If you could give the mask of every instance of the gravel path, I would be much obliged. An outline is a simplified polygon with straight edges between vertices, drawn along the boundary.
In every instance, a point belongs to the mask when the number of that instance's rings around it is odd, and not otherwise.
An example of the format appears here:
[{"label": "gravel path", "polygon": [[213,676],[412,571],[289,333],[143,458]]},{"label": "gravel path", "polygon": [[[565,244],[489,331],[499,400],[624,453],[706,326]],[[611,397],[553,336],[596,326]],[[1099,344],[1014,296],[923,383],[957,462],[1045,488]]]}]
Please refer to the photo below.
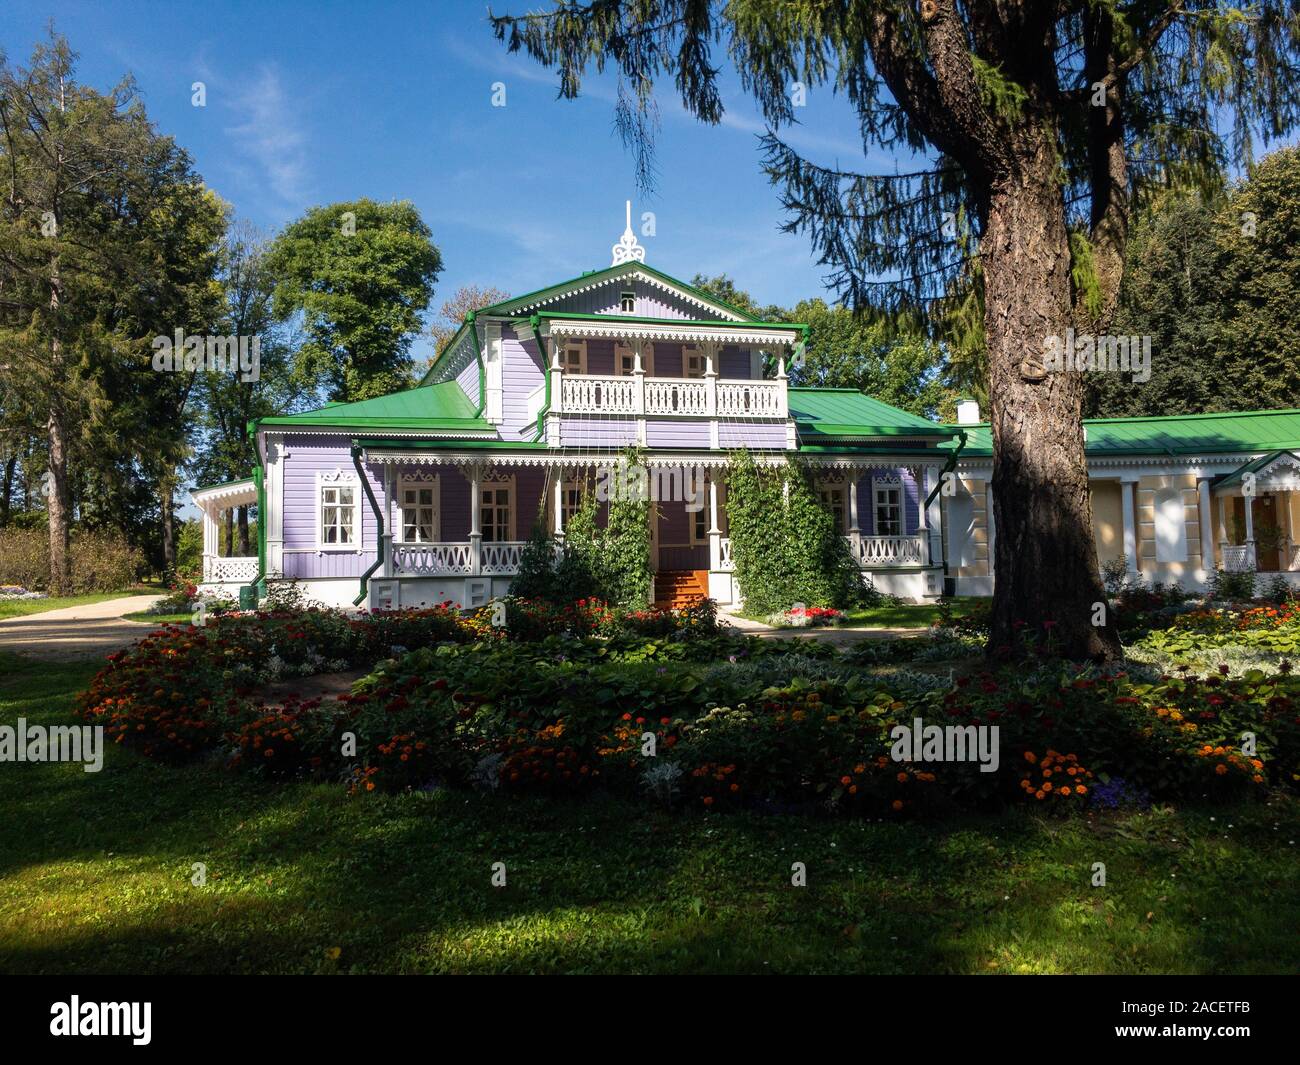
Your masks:
[{"label": "gravel path", "polygon": [[134,642],[159,626],[124,619],[123,614],[143,611],[164,597],[160,595],[138,595],[56,609],[41,613],[0,620],[0,650],[46,660],[61,660],[102,657]]}]

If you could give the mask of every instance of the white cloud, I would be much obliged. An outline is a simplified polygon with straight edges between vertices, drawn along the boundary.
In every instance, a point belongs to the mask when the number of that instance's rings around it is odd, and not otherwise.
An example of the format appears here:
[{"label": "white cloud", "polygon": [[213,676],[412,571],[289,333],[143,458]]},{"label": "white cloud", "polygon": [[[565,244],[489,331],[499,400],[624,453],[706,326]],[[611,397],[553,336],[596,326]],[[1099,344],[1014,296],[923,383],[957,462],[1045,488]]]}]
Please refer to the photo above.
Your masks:
[{"label": "white cloud", "polygon": [[[300,206],[308,199],[307,137],[301,126],[294,99],[284,88],[278,69],[272,64],[265,64],[231,96],[231,106],[238,117],[238,123],[225,129],[257,172],[250,177],[256,182],[265,184],[276,197],[287,205]],[[245,177],[249,176],[247,168],[241,167]]]}]

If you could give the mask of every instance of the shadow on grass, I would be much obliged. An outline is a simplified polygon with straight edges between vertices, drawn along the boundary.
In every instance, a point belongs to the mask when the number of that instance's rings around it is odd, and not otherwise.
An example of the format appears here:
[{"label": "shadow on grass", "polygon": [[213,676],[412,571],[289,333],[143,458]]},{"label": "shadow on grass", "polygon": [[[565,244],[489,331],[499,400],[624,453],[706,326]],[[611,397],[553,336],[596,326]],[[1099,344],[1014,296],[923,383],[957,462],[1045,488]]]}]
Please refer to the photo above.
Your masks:
[{"label": "shadow on grass", "polygon": [[[601,798],[559,802],[453,792],[348,798],[340,786],[266,784],[212,767],[166,768],[115,748],[100,775],[73,766],[5,765],[0,775],[0,970],[12,972],[1021,972],[1284,972],[1296,969],[1297,876],[1295,803],[1227,811],[1155,811],[1093,822],[1043,820],[1020,811],[931,825],[660,810],[639,802]],[[0,719],[69,720],[72,694],[94,670],[40,666],[15,683],[0,682]],[[1107,865],[1107,887],[1091,887],[1092,866]],[[790,884],[794,862],[806,865],[807,887]],[[504,863],[506,886],[492,886],[493,864]],[[191,884],[196,861],[207,867],[204,887]]]}]

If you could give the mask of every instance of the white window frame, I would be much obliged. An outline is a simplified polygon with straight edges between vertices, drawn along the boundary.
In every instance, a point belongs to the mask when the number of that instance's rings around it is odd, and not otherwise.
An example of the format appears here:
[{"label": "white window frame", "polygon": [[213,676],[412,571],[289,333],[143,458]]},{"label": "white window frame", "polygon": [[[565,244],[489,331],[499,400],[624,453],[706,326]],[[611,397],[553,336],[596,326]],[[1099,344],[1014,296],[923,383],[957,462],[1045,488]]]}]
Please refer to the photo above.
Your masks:
[{"label": "white window frame", "polygon": [[[872,490],[872,514],[873,534],[877,536],[905,536],[905,500],[901,481],[892,480],[880,482],[873,481]],[[886,508],[896,512],[897,531],[882,531],[881,524],[882,511]],[[892,493],[897,497],[891,502],[887,497]]]},{"label": "white window frame", "polygon": [[[625,314],[635,314],[636,304],[636,295],[635,291],[627,290],[620,291],[619,301],[620,313]],[[628,297],[630,297],[631,305],[630,307],[625,304]]]},{"label": "white window frame", "polygon": [[[560,355],[561,372],[583,376],[587,374],[588,361],[587,344],[585,339],[580,340],[568,339],[561,344]],[[578,368],[575,372],[570,365],[569,355],[576,352],[577,356]]]},{"label": "white window frame", "polygon": [[[405,477],[398,477],[395,495],[396,512],[395,529],[401,536],[394,536],[394,542],[405,544],[437,543],[441,541],[441,517],[440,480],[436,475],[430,479],[424,480]],[[405,492],[416,490],[429,489],[432,494],[432,538],[428,541],[406,539],[406,512]],[[416,509],[424,505],[417,502]]]},{"label": "white window frame", "polygon": [[[563,481],[561,506],[563,526],[566,530],[572,518],[581,507],[582,499],[586,485],[583,481],[576,479]],[[571,500],[571,493],[575,497]]]},{"label": "white window frame", "polygon": [[[697,344],[682,344],[682,376],[686,379],[700,380],[704,379],[708,366],[707,357]],[[690,362],[692,358],[698,359],[699,373],[693,375],[690,371]]]},{"label": "white window frame", "polygon": [[[836,523],[836,534],[843,535],[847,534],[850,521],[848,510],[847,490],[845,484],[836,484],[822,483],[817,488],[819,502],[834,515],[838,512],[838,519]],[[831,501],[834,496],[838,496],[838,503]]]},{"label": "white window frame", "polygon": [[[517,507],[516,478],[512,476],[481,481],[479,487],[479,497],[475,504],[478,508],[480,533],[482,537],[482,543],[516,542],[517,518]],[[501,539],[489,540],[487,536],[487,528],[483,521],[484,493],[503,489],[507,491],[508,525],[508,535]],[[491,506],[496,506],[495,500]]]},{"label": "white window frame", "polygon": [[[360,553],[363,549],[364,528],[361,511],[361,497],[364,489],[356,475],[337,470],[331,473],[318,472],[316,478],[315,509],[316,542],[318,551],[327,551]],[[351,511],[347,526],[340,524],[339,528],[350,527],[352,538],[350,542],[327,542],[325,538],[325,506]],[[350,491],[352,496],[351,504],[339,502],[329,503],[326,498],[327,492],[338,492],[340,500],[343,489]]]},{"label": "white window frame", "polygon": [[688,538],[690,546],[709,545],[710,511],[708,500],[708,491],[706,487],[703,504],[698,511],[685,510],[688,523]]}]

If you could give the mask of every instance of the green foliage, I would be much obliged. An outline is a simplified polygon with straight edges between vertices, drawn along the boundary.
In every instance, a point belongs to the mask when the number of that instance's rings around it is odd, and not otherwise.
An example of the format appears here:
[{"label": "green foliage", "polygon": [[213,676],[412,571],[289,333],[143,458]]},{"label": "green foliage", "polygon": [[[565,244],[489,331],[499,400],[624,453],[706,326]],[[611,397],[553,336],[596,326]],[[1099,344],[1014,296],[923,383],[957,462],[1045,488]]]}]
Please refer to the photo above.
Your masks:
[{"label": "green foliage", "polygon": [[989,63],[973,53],[971,57],[972,66],[982,101],[998,115],[1009,122],[1018,121],[1022,116],[1029,96],[1024,88],[1003,74],[1001,67]]},{"label": "green foliage", "polygon": [[863,593],[860,575],[846,542],[835,527],[833,515],[820,504],[804,472],[789,463],[773,468],[756,466],[748,452],[732,453],[728,474],[728,523],[736,575],[747,612],[760,615],[785,611],[798,602],[810,607],[846,607],[861,600]]},{"label": "green foliage", "polygon": [[[647,493],[614,493],[609,502],[606,527],[600,541],[600,565],[598,586],[603,598],[614,604],[631,609],[642,609],[650,605],[652,575],[650,545],[651,502]],[[625,459],[629,469],[645,469],[640,453],[630,451]]]},{"label": "green foliage", "polygon": [[520,598],[550,600],[556,594],[556,554],[553,540],[547,522],[539,516],[522,551],[517,572],[510,585],[511,596]]},{"label": "green foliage", "polygon": [[[71,579],[69,589],[72,594],[119,591],[133,584],[148,570],[143,553],[117,532],[78,529],[73,531],[70,543]],[[49,584],[50,571],[48,530],[12,526],[0,529],[0,585],[18,585],[31,590],[45,590]]]},{"label": "green foliage", "polygon": [[1130,416],[1286,408],[1300,404],[1300,333],[1294,312],[1300,289],[1300,149],[1285,148],[1268,155],[1227,198],[1205,198],[1177,192],[1154,197],[1136,220],[1130,241],[1114,330],[1119,335],[1151,335],[1153,355],[1150,381],[1134,384],[1127,375],[1090,375],[1087,413],[1093,416]]},{"label": "green foliage", "polygon": [[281,320],[301,312],[306,341],[298,352],[298,373],[303,382],[326,387],[332,400],[356,400],[389,394],[409,382],[408,352],[442,267],[442,259],[415,207],[408,201],[383,203],[362,199],[312,209],[277,236],[267,255],[267,268],[276,280],[274,309]]}]

